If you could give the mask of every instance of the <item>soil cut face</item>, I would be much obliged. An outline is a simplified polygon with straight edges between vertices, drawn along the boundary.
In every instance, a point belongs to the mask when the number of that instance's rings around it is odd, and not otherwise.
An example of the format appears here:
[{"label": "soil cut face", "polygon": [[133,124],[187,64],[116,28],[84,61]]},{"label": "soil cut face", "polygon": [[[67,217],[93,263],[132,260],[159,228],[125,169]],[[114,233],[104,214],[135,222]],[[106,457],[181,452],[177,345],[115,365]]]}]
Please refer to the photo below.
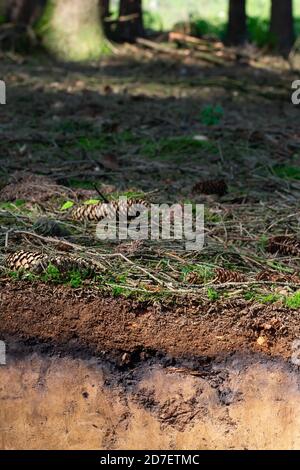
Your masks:
[{"label": "soil cut face", "polygon": [[269,306],[238,300],[209,303],[186,302],[180,305],[154,305],[122,299],[107,298],[96,292],[82,289],[74,290],[61,286],[54,286],[47,284],[23,282],[7,283],[2,281],[1,286],[0,335],[3,340],[13,338],[32,345],[44,345],[44,349],[51,347],[55,351],[65,351],[81,353],[87,352],[116,360],[118,364],[128,365],[153,356],[168,356],[175,359],[186,357],[192,358],[213,357],[237,351],[242,352],[262,352],[269,355],[278,355],[288,359],[292,352],[292,342],[299,337],[298,312],[275,304]]}]

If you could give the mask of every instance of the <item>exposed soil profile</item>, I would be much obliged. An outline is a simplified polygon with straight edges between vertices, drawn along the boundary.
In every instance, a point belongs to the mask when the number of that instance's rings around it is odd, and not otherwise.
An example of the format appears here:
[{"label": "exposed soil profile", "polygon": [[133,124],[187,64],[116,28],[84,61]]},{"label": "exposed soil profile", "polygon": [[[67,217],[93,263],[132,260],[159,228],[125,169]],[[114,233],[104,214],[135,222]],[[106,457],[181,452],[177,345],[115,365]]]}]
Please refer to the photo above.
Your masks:
[{"label": "exposed soil profile", "polygon": [[7,365],[0,368],[0,449],[285,449],[297,449],[300,444],[300,400],[298,368],[289,361],[293,341],[299,334],[296,313],[275,305],[267,307],[240,301],[233,304],[188,305],[160,307],[101,297],[98,293],[40,284],[21,282],[7,284],[3,282],[1,287],[0,336],[7,344]]}]

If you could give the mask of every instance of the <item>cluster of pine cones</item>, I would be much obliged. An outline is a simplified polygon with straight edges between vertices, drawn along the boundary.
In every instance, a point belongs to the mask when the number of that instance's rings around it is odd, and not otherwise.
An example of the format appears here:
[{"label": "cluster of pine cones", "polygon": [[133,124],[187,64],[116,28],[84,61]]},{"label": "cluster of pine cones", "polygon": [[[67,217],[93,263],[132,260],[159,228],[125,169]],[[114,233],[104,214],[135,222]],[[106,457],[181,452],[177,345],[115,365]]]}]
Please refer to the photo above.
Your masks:
[{"label": "cluster of pine cones", "polygon": [[[300,277],[298,273],[291,274],[275,272],[267,270],[263,270],[258,273],[255,277],[255,281],[262,281],[278,283],[281,282],[283,283],[300,284]],[[216,268],[214,271],[214,282],[219,284],[232,283],[242,283],[247,282],[247,277],[243,273],[223,268]],[[191,271],[186,277],[186,281],[190,284],[203,284],[203,278],[195,271]]]},{"label": "cluster of pine cones", "polygon": [[[27,251],[21,250],[7,255],[5,262],[7,268],[13,271],[17,271],[24,270],[39,274],[46,270],[49,265],[53,265],[62,273],[68,272],[74,270],[93,272],[99,271],[99,266],[91,261],[87,261],[79,257],[74,257],[67,255],[49,255],[44,253]],[[71,219],[78,221],[100,221],[105,218],[111,218],[125,216],[129,219],[137,216],[149,206],[144,200],[128,199],[130,200],[113,201],[109,203],[104,203],[100,202],[96,204],[86,205],[82,205],[74,209],[71,213]]]}]

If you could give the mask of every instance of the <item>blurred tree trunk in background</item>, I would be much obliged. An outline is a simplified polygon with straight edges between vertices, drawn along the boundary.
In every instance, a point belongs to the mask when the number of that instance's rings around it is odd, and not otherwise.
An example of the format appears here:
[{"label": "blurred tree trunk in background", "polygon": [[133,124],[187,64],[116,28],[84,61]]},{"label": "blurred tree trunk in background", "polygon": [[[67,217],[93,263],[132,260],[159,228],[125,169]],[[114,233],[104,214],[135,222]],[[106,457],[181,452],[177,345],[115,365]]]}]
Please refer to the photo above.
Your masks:
[{"label": "blurred tree trunk in background", "polygon": [[119,39],[123,41],[134,42],[136,38],[144,36],[143,14],[142,7],[142,0],[120,0],[119,19],[117,31]]},{"label": "blurred tree trunk in background", "polygon": [[110,0],[100,0],[101,14],[103,19],[110,16]]},{"label": "blurred tree trunk in background", "polygon": [[110,16],[110,0],[98,0],[100,1],[101,15],[103,27],[106,35],[107,36],[109,37],[111,32],[110,29],[110,23],[104,19],[108,19]]},{"label": "blurred tree trunk in background", "polygon": [[246,4],[246,0],[229,0],[229,15],[227,37],[227,43],[233,45],[238,45],[242,44],[246,41],[247,35],[247,27]]},{"label": "blurred tree trunk in background", "polygon": [[63,60],[79,61],[98,59],[107,47],[103,30],[101,18],[101,10],[99,0],[48,0],[46,11],[42,20],[44,24],[40,32],[43,37],[43,42],[47,49]]},{"label": "blurred tree trunk in background", "polygon": [[293,18],[293,13],[292,0],[272,0],[271,15],[271,21],[270,32],[273,40],[276,47],[280,52],[288,54],[293,46],[295,40],[295,36]]},{"label": "blurred tree trunk in background", "polygon": [[4,15],[6,21],[17,24],[33,25],[39,18],[42,14],[43,10],[46,5],[47,0],[5,0]]}]

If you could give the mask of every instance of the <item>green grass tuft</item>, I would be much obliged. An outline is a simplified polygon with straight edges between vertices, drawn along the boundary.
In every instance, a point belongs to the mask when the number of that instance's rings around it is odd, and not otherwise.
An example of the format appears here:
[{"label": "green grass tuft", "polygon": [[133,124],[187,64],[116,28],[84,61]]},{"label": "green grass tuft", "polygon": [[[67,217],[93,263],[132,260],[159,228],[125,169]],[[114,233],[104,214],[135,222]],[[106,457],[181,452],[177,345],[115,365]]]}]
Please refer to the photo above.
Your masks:
[{"label": "green grass tuft", "polygon": [[300,291],[297,291],[296,293],[288,297],[287,296],[285,300],[285,304],[288,308],[295,309],[300,309]]},{"label": "green grass tuft", "polygon": [[278,165],[273,168],[273,171],[275,175],[281,178],[286,179],[291,179],[300,180],[300,167],[289,166],[285,165]]},{"label": "green grass tuft", "polygon": [[208,288],[207,291],[207,295],[209,300],[211,301],[215,301],[219,300],[220,296],[220,295],[216,290],[212,288]]}]

